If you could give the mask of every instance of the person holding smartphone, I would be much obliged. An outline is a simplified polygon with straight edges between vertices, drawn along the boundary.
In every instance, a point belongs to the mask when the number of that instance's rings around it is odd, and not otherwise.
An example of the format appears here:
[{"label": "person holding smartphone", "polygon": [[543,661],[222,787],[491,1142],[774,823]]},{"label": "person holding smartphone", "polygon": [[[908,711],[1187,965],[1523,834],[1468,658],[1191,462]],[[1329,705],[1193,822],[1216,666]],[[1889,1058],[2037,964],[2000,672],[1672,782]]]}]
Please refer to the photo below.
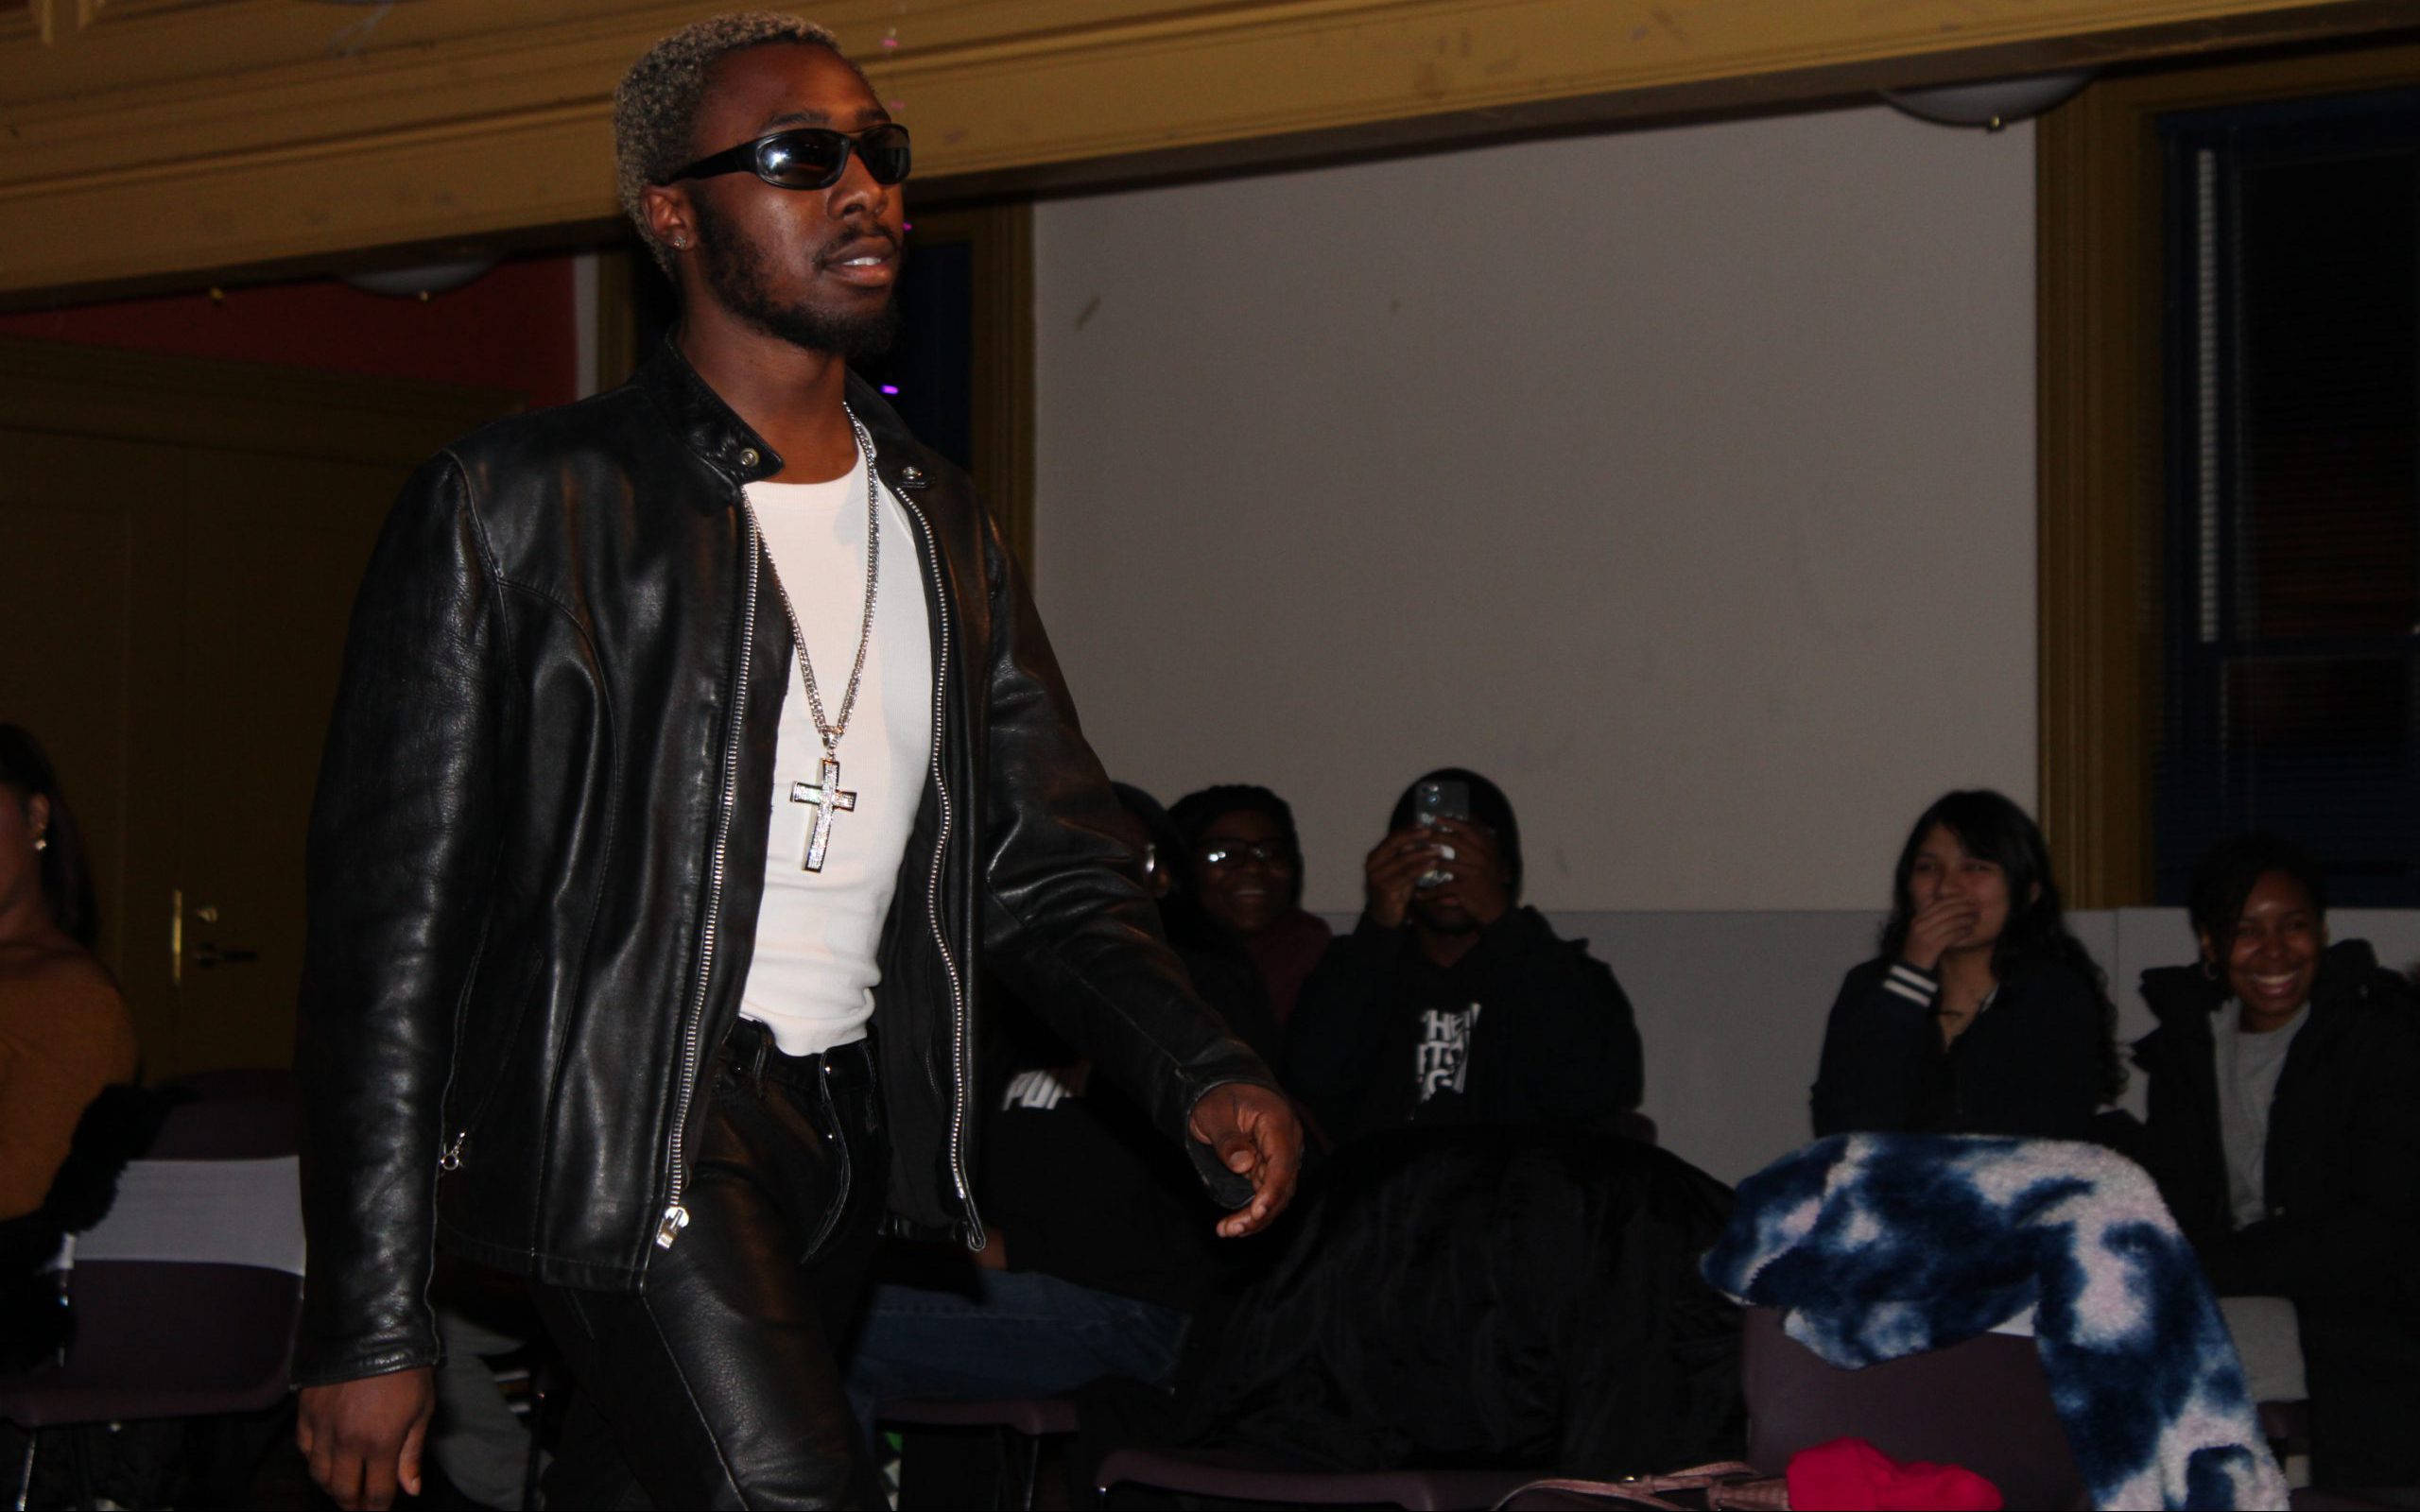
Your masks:
[{"label": "person holding smartphone", "polygon": [[2046,843],[2032,820],[1996,791],[1974,790],[1948,793],[1921,815],[1902,848],[1893,876],[1893,903],[1877,957],[1850,971],[1831,1011],[1811,1101],[1816,1135],[1854,1131],[1968,1132],[2088,1139],[2096,1110],[2125,1085],[2114,1038],[2116,1016],[2099,968],[2065,925]]},{"label": "person holding smartphone", "polygon": [[1405,791],[1365,865],[1365,910],[1354,933],[1335,940],[1306,982],[1287,1034],[1287,1079],[1337,1141],[1410,1124],[1542,1124],[1611,1128],[1639,1103],[1642,1088],[1641,1048],[1631,1006],[1611,971],[1579,942],[1561,939],[1537,911],[1520,904],[1521,842],[1513,809],[1496,784],[1464,768],[1431,771]]}]

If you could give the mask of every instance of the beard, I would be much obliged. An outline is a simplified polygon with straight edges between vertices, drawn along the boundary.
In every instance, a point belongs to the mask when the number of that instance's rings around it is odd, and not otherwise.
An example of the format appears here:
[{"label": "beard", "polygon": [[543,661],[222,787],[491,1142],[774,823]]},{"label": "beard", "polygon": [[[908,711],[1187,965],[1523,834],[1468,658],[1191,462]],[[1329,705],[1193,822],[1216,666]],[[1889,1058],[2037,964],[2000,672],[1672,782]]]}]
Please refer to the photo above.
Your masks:
[{"label": "beard", "polygon": [[878,307],[841,315],[802,302],[782,303],[772,296],[764,250],[700,199],[693,200],[704,272],[710,288],[723,306],[763,333],[803,349],[838,357],[849,364],[862,364],[883,356],[892,344],[898,326],[897,305],[887,290]]}]

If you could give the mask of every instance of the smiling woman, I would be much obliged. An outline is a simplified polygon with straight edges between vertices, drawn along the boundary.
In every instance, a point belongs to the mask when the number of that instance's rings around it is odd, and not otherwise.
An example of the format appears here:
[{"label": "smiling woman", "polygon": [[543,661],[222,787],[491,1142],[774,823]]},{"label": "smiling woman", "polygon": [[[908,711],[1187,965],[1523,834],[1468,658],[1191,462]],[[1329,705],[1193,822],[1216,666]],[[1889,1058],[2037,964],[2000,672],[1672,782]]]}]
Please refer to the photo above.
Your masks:
[{"label": "smiling woman", "polygon": [[2141,989],[2160,1026],[2135,1045],[2135,1061],[2149,1076],[2148,1122],[2118,1142],[2152,1172],[2220,1296],[2285,1297],[2294,1303],[2311,1402],[2313,1475],[2323,1485],[2404,1485],[2420,1478],[2420,1453],[2408,1430],[2420,1417],[2420,1307],[2405,1283],[2420,1231],[2420,1006],[2405,980],[2380,968],[2366,941],[2329,942],[2323,867],[2296,844],[2258,833],[2216,845],[2195,869],[2190,902],[2200,962],[2145,972]]}]

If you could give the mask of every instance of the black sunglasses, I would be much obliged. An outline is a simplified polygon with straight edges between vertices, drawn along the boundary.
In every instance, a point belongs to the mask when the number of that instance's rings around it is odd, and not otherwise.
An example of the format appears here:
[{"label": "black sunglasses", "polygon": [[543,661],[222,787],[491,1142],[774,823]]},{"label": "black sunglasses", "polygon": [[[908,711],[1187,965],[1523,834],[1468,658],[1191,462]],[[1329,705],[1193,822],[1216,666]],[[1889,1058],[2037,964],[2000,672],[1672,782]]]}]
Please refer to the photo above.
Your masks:
[{"label": "black sunglasses", "polygon": [[911,161],[909,135],[905,126],[887,122],[853,135],[822,128],[806,127],[783,129],[709,156],[676,171],[663,183],[751,171],[769,185],[795,190],[821,190],[837,183],[844,173],[852,149],[878,185],[896,185],[909,175]]}]

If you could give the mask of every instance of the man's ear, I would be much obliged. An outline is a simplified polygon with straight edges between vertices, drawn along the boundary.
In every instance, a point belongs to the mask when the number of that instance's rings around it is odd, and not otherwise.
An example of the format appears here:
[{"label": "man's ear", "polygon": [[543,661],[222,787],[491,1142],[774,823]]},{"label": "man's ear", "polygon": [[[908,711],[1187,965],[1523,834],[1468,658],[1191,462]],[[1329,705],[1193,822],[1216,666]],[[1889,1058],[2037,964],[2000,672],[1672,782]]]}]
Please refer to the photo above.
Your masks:
[{"label": "man's ear", "polygon": [[642,190],[641,208],[650,231],[658,241],[672,248],[684,249],[696,242],[695,213],[686,185],[650,185]]}]

